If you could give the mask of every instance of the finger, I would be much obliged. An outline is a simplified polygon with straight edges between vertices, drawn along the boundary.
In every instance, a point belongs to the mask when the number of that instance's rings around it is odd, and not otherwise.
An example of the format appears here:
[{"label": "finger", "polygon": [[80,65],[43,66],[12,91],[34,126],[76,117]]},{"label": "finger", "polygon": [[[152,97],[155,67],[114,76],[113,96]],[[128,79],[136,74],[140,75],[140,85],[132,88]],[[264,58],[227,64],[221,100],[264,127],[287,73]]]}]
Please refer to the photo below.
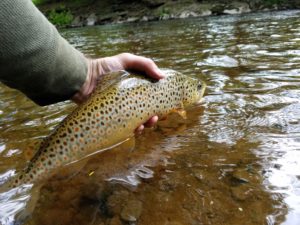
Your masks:
[{"label": "finger", "polygon": [[164,75],[154,62],[151,59],[140,56],[137,56],[132,54],[126,53],[124,53],[119,55],[124,68],[127,69],[135,70],[139,71],[144,72],[149,76],[156,79],[160,79],[164,78]]},{"label": "finger", "polygon": [[137,128],[136,128],[135,132],[139,134],[140,133],[144,130],[144,125],[141,125]]},{"label": "finger", "polygon": [[156,124],[158,120],[158,116],[154,116],[150,118],[144,125],[146,127],[152,127]]}]

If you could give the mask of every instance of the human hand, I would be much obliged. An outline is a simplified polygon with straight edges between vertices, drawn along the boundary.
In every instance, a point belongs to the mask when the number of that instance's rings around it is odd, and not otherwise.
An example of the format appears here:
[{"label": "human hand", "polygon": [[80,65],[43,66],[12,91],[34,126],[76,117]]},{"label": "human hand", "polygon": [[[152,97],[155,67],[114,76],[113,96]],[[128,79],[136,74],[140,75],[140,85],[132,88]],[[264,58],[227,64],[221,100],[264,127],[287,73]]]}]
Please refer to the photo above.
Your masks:
[{"label": "human hand", "polygon": [[[129,53],[122,53],[114,56],[96,59],[88,59],[88,72],[86,80],[82,87],[80,91],[75,94],[72,99],[75,103],[79,104],[85,101],[93,91],[97,85],[99,78],[106,73],[123,70],[134,70],[146,73],[149,76],[155,79],[162,79],[164,76],[155,63],[151,59],[139,56],[134,55]],[[140,132],[146,127],[150,127],[154,125],[158,120],[158,116],[152,116],[144,125],[140,125],[135,131]]]}]

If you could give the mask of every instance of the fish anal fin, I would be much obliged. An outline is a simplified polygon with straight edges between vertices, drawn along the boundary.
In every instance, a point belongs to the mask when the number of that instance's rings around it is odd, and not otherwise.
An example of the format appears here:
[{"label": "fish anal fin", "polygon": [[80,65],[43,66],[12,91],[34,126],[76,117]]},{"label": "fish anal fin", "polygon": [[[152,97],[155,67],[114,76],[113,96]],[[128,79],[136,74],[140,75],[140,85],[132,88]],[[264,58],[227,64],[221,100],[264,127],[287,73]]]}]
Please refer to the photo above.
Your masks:
[{"label": "fish anal fin", "polygon": [[179,115],[184,119],[187,119],[187,115],[186,110],[185,110],[182,108],[176,108],[178,109],[174,109],[173,112],[178,114]]},{"label": "fish anal fin", "polygon": [[87,164],[88,158],[86,158],[79,160],[79,161],[68,164],[59,169],[54,172],[53,178],[56,180],[62,180],[70,178],[74,176],[80,172],[84,167]]},{"label": "fish anal fin", "polygon": [[159,120],[162,121],[167,119],[167,115],[162,115],[164,116],[159,117]]},{"label": "fish anal fin", "polygon": [[136,144],[136,140],[135,137],[131,137],[133,138],[130,138],[121,144],[120,147],[122,150],[130,150],[130,151],[134,149]]}]

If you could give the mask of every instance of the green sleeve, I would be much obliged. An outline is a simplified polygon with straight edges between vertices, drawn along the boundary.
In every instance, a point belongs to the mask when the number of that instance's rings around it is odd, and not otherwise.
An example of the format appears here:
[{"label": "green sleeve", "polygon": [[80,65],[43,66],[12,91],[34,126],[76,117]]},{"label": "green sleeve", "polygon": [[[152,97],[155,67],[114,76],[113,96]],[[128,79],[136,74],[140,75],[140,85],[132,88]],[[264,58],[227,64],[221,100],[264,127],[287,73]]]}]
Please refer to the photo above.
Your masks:
[{"label": "green sleeve", "polygon": [[9,86],[21,91],[39,105],[44,105],[53,103],[71,98],[81,87],[86,79],[87,71],[87,61],[85,57],[65,40],[61,37],[56,29],[33,4],[30,0],[0,0],[0,25],[1,29],[0,40],[0,81]]}]

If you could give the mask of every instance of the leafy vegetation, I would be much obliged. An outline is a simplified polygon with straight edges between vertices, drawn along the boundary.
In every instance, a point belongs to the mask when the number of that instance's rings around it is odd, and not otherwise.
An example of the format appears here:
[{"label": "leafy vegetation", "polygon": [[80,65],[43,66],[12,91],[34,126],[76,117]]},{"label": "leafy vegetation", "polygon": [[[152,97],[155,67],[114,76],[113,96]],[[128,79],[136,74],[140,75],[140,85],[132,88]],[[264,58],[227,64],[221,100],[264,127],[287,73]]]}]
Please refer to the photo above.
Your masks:
[{"label": "leafy vegetation", "polygon": [[49,0],[32,0],[32,1],[35,5],[39,5],[44,4],[49,2]]},{"label": "leafy vegetation", "polygon": [[65,26],[69,24],[71,24],[72,20],[73,20],[73,16],[71,12],[67,9],[62,6],[62,8],[52,9],[48,14],[47,12],[47,16],[49,20],[49,21],[55,25],[60,26]]},{"label": "leafy vegetation", "polygon": [[283,3],[288,1],[286,0],[263,0],[264,3],[268,5],[282,4]]},{"label": "leafy vegetation", "polygon": [[67,3],[66,2],[75,4],[79,4],[79,5],[81,4],[92,3],[96,1],[97,0],[32,0],[32,2],[36,5],[40,5],[48,3],[58,3],[63,2]]}]

